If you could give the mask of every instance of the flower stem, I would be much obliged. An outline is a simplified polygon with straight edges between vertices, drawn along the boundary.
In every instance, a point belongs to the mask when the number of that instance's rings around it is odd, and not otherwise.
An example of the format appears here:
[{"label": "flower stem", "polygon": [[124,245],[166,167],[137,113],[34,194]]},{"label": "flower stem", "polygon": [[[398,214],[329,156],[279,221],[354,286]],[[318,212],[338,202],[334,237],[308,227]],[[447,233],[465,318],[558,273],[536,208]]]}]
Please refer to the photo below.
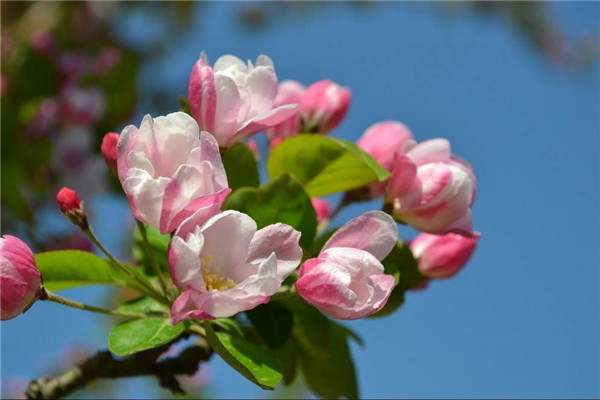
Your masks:
[{"label": "flower stem", "polygon": [[82,310],[104,314],[127,318],[144,318],[152,316],[166,316],[162,313],[154,312],[151,314],[142,313],[130,311],[121,311],[102,308],[88,305],[72,300],[63,297],[55,294],[51,291],[45,290],[45,294],[40,298],[43,300],[49,300],[63,305]]},{"label": "flower stem", "polygon": [[146,252],[149,258],[151,264],[156,274],[162,291],[165,296],[168,296],[168,292],[166,284],[159,266],[156,259],[155,255],[149,243],[147,236],[147,232],[144,224],[137,220],[136,219],[137,224],[142,236],[145,247]]},{"label": "flower stem", "polygon": [[90,226],[82,231],[90,238],[90,239],[109,259],[112,263],[122,270],[134,281],[141,285],[144,290],[144,294],[151,297],[156,300],[164,304],[170,305],[170,303],[157,289],[147,282],[135,275],[130,269],[115,258],[102,244],[96,236]]}]

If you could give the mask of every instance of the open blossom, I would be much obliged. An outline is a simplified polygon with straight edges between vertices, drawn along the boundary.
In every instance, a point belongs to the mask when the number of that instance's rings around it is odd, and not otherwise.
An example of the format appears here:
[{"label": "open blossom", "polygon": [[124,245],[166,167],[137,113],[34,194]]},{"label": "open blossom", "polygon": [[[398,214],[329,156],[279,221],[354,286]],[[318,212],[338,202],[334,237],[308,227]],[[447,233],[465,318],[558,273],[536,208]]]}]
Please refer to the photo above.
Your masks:
[{"label": "open blossom", "polygon": [[461,234],[457,233],[450,233],[443,235],[435,235],[424,233],[420,233],[410,244],[410,248],[415,258],[418,258],[418,267],[422,275],[431,278],[447,278],[453,276],[463,268],[475,250],[480,234],[476,233],[472,234],[468,233]]},{"label": "open blossom", "polygon": [[235,56],[227,55],[220,57],[212,68],[209,64],[204,51],[192,70],[189,82],[189,101],[191,113],[201,128],[213,134],[222,148],[242,141],[257,132],[282,122],[297,113],[298,105],[292,104],[276,107],[274,103],[277,92],[277,78],[272,60],[264,55],[259,56],[253,65],[249,60],[247,64]]},{"label": "open blossom", "polygon": [[[405,153],[416,144],[413,138],[411,131],[402,123],[395,121],[384,121],[371,125],[357,142],[359,147],[370,155],[383,167],[391,172],[395,152],[398,151]],[[369,185],[369,191],[372,198],[378,197],[384,194],[387,181]]]},{"label": "open blossom", "polygon": [[401,150],[395,153],[392,169],[392,176],[389,181],[386,192],[386,202],[392,206],[394,218],[419,230],[430,233],[443,233],[455,230],[462,231],[471,231],[471,213],[470,208],[475,198],[476,183],[475,176],[471,167],[468,163],[452,154],[449,142],[444,139],[433,139],[418,144],[405,154]]},{"label": "open blossom", "polygon": [[25,310],[41,295],[42,289],[42,282],[40,273],[36,265],[33,253],[25,243],[16,237],[8,235],[4,235],[0,240],[0,298],[1,320],[9,320],[19,315]]},{"label": "open blossom", "polygon": [[177,323],[188,318],[203,320],[229,317],[267,302],[279,289],[284,279],[294,271],[301,261],[302,251],[299,245],[300,233],[289,226],[281,223],[274,224],[258,230],[255,221],[247,215],[236,211],[227,211],[219,213],[213,206],[212,210],[201,210],[184,222],[176,232],[170,244],[168,255],[169,265],[172,279],[183,292],[175,301],[172,308],[172,323]]},{"label": "open blossom", "polygon": [[384,273],[384,268],[380,261],[386,257],[397,242],[398,234],[396,224],[390,216],[380,211],[373,211],[351,220],[334,233],[324,246],[318,257],[305,261],[301,267],[299,278],[295,285],[297,292],[307,301],[326,314],[339,319],[356,319],[365,317],[378,311],[384,307],[395,284],[394,278]]},{"label": "open blossom", "polygon": [[174,231],[183,221],[201,207],[213,203],[222,204],[230,191],[216,140],[208,132],[201,132],[193,118],[183,112],[176,112],[163,117],[153,118],[148,115],[144,117],[139,129],[132,125],[126,127],[120,136],[117,149],[118,155],[118,175],[129,202],[132,212],[137,219],[157,228],[164,234]]}]

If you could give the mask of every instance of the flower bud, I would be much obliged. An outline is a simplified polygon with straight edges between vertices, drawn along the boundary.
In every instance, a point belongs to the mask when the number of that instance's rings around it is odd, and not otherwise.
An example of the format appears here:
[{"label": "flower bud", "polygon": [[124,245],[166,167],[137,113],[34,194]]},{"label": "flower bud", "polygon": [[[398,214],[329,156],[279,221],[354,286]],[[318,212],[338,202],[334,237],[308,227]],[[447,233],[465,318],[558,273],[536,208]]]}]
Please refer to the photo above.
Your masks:
[{"label": "flower bud", "polygon": [[88,229],[87,217],[85,213],[83,201],[80,200],[76,192],[72,189],[64,187],[57,193],[56,199],[60,207],[61,212],[68,217],[71,222],[84,230]]},{"label": "flower bud", "polygon": [[103,138],[101,145],[101,152],[104,159],[108,167],[112,173],[117,174],[117,144],[119,140],[120,136],[116,133],[111,132],[106,134]]},{"label": "flower bud", "polygon": [[40,273],[36,266],[34,256],[30,249],[24,242],[17,238],[9,235],[4,235],[0,240],[0,319],[4,321],[14,318],[30,307],[34,301],[38,299],[42,293],[42,281]]},{"label": "flower bud", "polygon": [[410,244],[410,248],[413,253],[414,257],[418,259],[418,267],[422,275],[431,278],[448,278],[459,272],[465,265],[475,250],[480,234],[476,233],[472,234],[468,233],[461,234],[457,233],[450,233],[443,235],[435,235],[424,233],[420,233]]},{"label": "flower bud", "polygon": [[309,133],[317,133],[324,134],[329,132],[339,125],[343,119],[351,103],[351,92],[349,88],[345,87],[341,87],[337,84],[329,80],[322,80],[311,85],[303,92],[301,103],[301,111],[302,131]]},{"label": "flower bud", "polygon": [[331,215],[332,211],[331,205],[329,201],[318,198],[312,198],[311,201],[316,214],[317,220],[319,223],[326,219]]}]

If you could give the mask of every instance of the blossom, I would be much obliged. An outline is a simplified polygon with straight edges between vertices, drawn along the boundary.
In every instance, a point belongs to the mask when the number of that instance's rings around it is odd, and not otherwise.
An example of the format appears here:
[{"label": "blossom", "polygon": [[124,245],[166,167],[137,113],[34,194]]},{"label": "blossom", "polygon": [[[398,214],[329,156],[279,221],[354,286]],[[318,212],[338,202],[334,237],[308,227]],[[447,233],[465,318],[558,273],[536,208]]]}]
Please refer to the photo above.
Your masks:
[{"label": "blossom", "polygon": [[14,236],[4,235],[0,240],[0,302],[1,320],[8,320],[17,316],[27,309],[42,294],[42,282],[40,273],[37,268],[33,254],[29,247],[22,241]]},{"label": "blossom", "polygon": [[339,125],[345,116],[350,105],[352,96],[349,88],[340,86],[329,80],[321,80],[310,85],[302,95],[301,110],[302,131],[307,132],[324,134],[329,132]]},{"label": "blossom", "polygon": [[443,233],[454,230],[471,231],[471,213],[470,208],[475,198],[476,183],[473,171],[469,164],[451,153],[449,141],[443,139],[433,139],[418,144],[405,154],[401,151],[395,152],[391,176],[386,191],[386,202],[392,210],[394,218],[419,230],[430,233]]},{"label": "blossom", "polygon": [[[297,135],[300,131],[300,115],[298,114],[292,116],[284,121],[266,130],[266,135],[272,149],[275,147],[285,138]],[[275,106],[282,106],[290,104],[299,104],[302,100],[302,95],[305,89],[301,83],[293,80],[286,80],[279,83],[277,93],[275,100]]]},{"label": "blossom", "polygon": [[278,291],[284,279],[294,271],[301,261],[302,251],[299,245],[300,233],[289,226],[281,223],[274,224],[258,230],[255,221],[247,215],[236,211],[227,211],[219,213],[217,208],[210,210],[201,210],[184,222],[176,232],[170,244],[168,255],[171,276],[174,282],[183,292],[175,301],[172,308],[172,322],[175,324],[187,318],[206,320],[229,317],[268,302],[270,297]]},{"label": "blossom", "polygon": [[191,113],[201,128],[213,134],[221,147],[231,146],[264,129],[275,125],[296,114],[298,105],[293,104],[277,107],[273,105],[277,94],[277,78],[272,60],[264,55],[259,56],[253,65],[249,60],[247,64],[235,56],[226,55],[219,58],[212,68],[209,64],[204,51],[192,70],[189,82],[189,101]]},{"label": "blossom", "polygon": [[221,205],[230,191],[216,140],[208,132],[201,132],[193,118],[181,111],[152,119],[148,114],[143,119],[139,129],[132,125],[126,127],[121,134],[117,147],[118,159],[118,175],[129,202],[132,212],[137,219],[157,228],[164,234],[174,231],[182,221],[202,207],[215,202]]},{"label": "blossom", "polygon": [[326,314],[339,319],[356,319],[365,317],[378,311],[385,306],[395,282],[393,277],[384,273],[384,268],[380,261],[389,254],[397,241],[398,237],[396,224],[390,216],[380,211],[373,211],[351,220],[334,233],[324,246],[317,258],[309,259],[302,264],[298,280],[295,285],[297,292],[307,301]]},{"label": "blossom", "polygon": [[443,235],[435,235],[424,233],[420,233],[410,244],[410,248],[414,256],[418,261],[418,267],[422,275],[431,278],[447,278],[453,276],[463,268],[475,250],[480,234],[478,233],[470,234],[450,233]]},{"label": "blossom", "polygon": [[108,132],[110,133],[105,134],[102,140],[101,147],[101,152],[104,159],[111,172],[116,173],[117,171],[117,144],[119,140],[119,134],[112,132]]},{"label": "blossom", "polygon": [[321,222],[326,219],[330,216],[332,212],[331,203],[326,200],[318,198],[312,198],[311,201],[316,214],[317,222]]},{"label": "blossom", "polygon": [[69,218],[72,223],[78,226],[82,229],[88,229],[89,227],[84,207],[83,201],[80,200],[76,192],[72,189],[64,186],[57,194],[56,199],[62,213]]},{"label": "blossom", "polygon": [[[406,152],[416,144],[414,140],[411,131],[403,124],[397,121],[384,121],[372,125],[367,129],[357,143],[359,147],[370,155],[383,167],[391,172],[393,163],[394,155],[396,151]],[[371,198],[375,198],[384,194],[387,181],[369,185],[369,193]]]}]

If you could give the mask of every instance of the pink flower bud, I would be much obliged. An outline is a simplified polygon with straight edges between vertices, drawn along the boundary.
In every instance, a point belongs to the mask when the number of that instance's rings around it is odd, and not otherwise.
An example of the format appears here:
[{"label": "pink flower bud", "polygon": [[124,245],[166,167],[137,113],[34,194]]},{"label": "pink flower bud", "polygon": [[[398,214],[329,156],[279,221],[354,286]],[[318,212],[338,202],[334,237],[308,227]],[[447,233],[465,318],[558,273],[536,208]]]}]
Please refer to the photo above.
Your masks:
[{"label": "pink flower bud", "polygon": [[343,119],[351,103],[351,92],[349,88],[345,87],[341,87],[337,84],[329,80],[321,80],[310,85],[303,93],[301,104],[301,111],[302,131],[307,132],[325,134],[329,132],[339,125]]},{"label": "pink flower bud", "polygon": [[298,294],[326,314],[339,319],[356,319],[365,317],[378,311],[385,306],[394,286],[394,278],[384,273],[384,268],[380,261],[388,255],[398,240],[397,226],[390,216],[380,211],[373,211],[365,214],[350,221],[339,229],[326,243],[317,258],[308,259],[301,267],[298,280],[295,285]]},{"label": "pink flower bud", "polygon": [[312,198],[311,201],[316,213],[317,221],[320,222],[326,219],[331,215],[332,211],[331,204],[329,201],[318,198]]},{"label": "pink flower bud", "polygon": [[87,217],[85,213],[83,202],[79,198],[76,192],[72,189],[64,187],[57,193],[56,199],[60,207],[61,212],[70,219],[72,223],[78,226],[82,229],[87,229],[88,227]]},{"label": "pink flower bud", "polygon": [[200,128],[214,135],[220,147],[228,147],[243,140],[260,131],[278,124],[297,114],[298,104],[290,104],[278,107],[274,104],[277,93],[277,78],[272,60],[264,55],[259,56],[254,64],[249,61],[245,63],[237,57],[226,55],[219,58],[212,68],[209,64],[206,56],[203,52],[192,70],[188,87],[190,109]]},{"label": "pink flower bud", "polygon": [[413,253],[414,257],[418,259],[418,266],[422,275],[431,278],[448,278],[459,272],[465,265],[475,250],[480,233],[468,234],[449,233],[444,235],[435,235],[424,233],[420,233],[410,244],[410,248]]},{"label": "pink flower bud", "polygon": [[33,302],[39,298],[42,292],[42,281],[40,273],[36,266],[35,260],[32,252],[28,246],[18,238],[8,235],[4,235],[0,240],[0,298],[1,320],[8,320],[17,316],[30,307]]},{"label": "pink flower bud", "polygon": [[[271,127],[266,130],[266,136],[269,141],[271,149],[273,148],[286,138],[297,135],[300,131],[300,119],[299,115],[294,115],[275,126]],[[301,83],[293,80],[287,80],[279,83],[278,87],[277,96],[275,99],[275,106],[282,106],[292,104],[299,104],[302,100],[302,96],[305,89]]]},{"label": "pink flower bud", "polygon": [[117,173],[117,144],[119,140],[120,136],[116,133],[111,132],[106,134],[103,138],[101,145],[101,152],[104,159],[111,172],[115,174]]},{"label": "pink flower bud", "polygon": [[475,198],[475,176],[471,167],[468,163],[452,154],[449,142],[444,139],[434,139],[418,144],[405,154],[401,150],[395,153],[392,169],[392,176],[389,181],[386,190],[386,204],[391,208],[395,219],[422,231],[437,234],[458,230],[471,232],[471,215],[470,208]]}]

